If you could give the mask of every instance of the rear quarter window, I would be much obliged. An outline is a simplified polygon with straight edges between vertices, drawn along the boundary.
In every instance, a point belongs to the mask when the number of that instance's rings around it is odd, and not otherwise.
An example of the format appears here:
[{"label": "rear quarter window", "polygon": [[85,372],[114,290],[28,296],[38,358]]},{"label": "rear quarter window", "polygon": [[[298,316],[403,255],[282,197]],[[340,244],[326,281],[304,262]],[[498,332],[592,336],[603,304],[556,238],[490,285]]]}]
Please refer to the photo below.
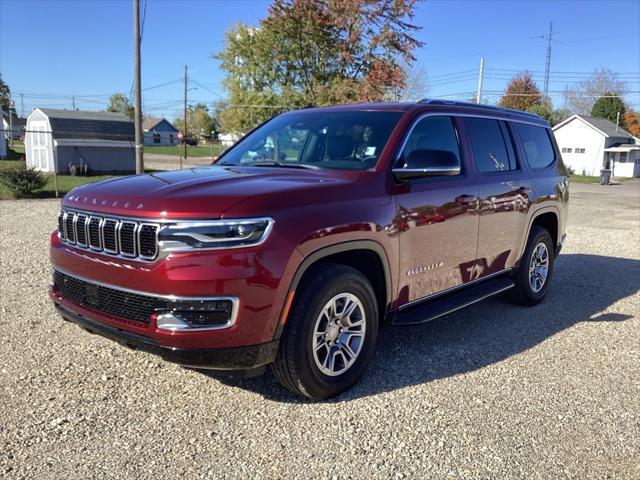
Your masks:
[{"label": "rear quarter window", "polygon": [[512,126],[517,132],[524,150],[526,159],[530,167],[535,170],[542,169],[550,166],[555,162],[556,156],[547,128],[538,126],[518,123],[513,122]]}]

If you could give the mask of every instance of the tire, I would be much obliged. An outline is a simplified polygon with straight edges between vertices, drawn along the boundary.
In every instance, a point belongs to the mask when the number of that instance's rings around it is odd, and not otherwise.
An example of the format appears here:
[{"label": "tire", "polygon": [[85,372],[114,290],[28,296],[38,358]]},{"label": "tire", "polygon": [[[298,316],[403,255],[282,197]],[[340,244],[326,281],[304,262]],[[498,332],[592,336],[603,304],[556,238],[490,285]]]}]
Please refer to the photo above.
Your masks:
[{"label": "tire", "polygon": [[[555,249],[554,248],[554,243],[548,231],[544,228],[538,225],[534,225],[531,230],[525,251],[522,257],[519,268],[514,276],[515,287],[510,292],[510,299],[516,303],[527,306],[532,306],[541,302],[545,297],[548,291],[551,281],[553,270]],[[547,264],[546,275],[542,280],[540,275],[536,275],[529,271],[532,266],[532,258],[535,256],[540,259],[540,253],[546,251]],[[542,264],[539,259],[537,263],[540,266]],[[532,277],[537,277],[537,280],[532,280]],[[542,272],[539,268],[537,272]]]},{"label": "tire", "polygon": [[[378,305],[374,291],[368,279],[353,268],[336,264],[320,264],[308,272],[297,290],[298,294],[288,318],[280,343],[280,349],[272,367],[274,375],[282,385],[294,393],[316,400],[323,400],[340,394],[355,384],[364,372],[374,351],[378,328]],[[331,310],[326,307],[330,304],[334,305],[335,311],[342,313],[339,307],[348,308],[355,304],[352,314],[340,320],[341,324],[332,329],[333,322],[339,315],[330,316]],[[324,336],[317,334],[318,330],[327,332]],[[347,351],[357,354],[351,358]],[[343,324],[342,333],[336,330]],[[314,346],[320,346],[314,355]],[[332,353],[339,350],[343,353]]]}]

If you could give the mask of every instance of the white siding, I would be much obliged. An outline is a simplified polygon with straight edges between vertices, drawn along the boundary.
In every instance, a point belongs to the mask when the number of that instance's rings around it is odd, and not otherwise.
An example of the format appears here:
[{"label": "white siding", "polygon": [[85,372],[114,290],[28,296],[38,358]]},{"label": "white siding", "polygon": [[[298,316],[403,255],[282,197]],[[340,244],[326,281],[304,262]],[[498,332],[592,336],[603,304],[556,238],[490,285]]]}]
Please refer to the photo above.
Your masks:
[{"label": "white siding", "polygon": [[[604,164],[604,143],[605,137],[600,133],[579,119],[574,119],[553,132],[561,152],[562,158],[566,166],[574,170],[577,175],[583,175],[599,176]],[[586,153],[576,153],[576,148],[580,149],[584,148]],[[571,153],[562,150],[571,148]]]}]

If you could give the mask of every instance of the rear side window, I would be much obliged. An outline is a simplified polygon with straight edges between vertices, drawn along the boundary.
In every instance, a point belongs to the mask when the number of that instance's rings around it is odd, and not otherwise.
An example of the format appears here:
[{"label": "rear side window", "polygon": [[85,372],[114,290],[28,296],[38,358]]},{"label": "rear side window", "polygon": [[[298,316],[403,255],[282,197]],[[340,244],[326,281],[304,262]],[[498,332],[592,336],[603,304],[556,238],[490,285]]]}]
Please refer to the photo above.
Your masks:
[{"label": "rear side window", "polygon": [[517,132],[522,144],[528,164],[533,169],[543,169],[554,163],[555,159],[555,152],[547,128],[525,124],[514,123],[513,126]]},{"label": "rear side window", "polygon": [[517,169],[516,161],[509,133],[504,122],[493,119],[477,118],[466,118],[465,122],[470,139],[477,167],[483,173],[496,173],[513,171]]},{"label": "rear side window", "polygon": [[457,160],[459,165],[461,166],[457,134],[451,117],[445,116],[428,116],[418,121],[407,140],[400,159],[395,168],[404,168],[406,159],[413,150],[438,150],[450,152],[454,155]]}]

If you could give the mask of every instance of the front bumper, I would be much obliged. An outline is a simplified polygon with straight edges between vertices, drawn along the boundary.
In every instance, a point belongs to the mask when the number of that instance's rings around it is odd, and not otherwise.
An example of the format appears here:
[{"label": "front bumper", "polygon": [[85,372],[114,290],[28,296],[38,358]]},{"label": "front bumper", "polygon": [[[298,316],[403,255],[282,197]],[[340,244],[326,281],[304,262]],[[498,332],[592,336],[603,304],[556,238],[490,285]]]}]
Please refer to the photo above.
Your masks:
[{"label": "front bumper", "polygon": [[255,369],[273,362],[277,354],[279,341],[274,341],[257,345],[229,348],[206,348],[188,349],[163,346],[153,338],[109,325],[91,318],[90,314],[77,312],[61,304],[57,298],[52,294],[55,305],[59,313],[65,320],[75,323],[92,332],[116,341],[131,348],[137,349],[160,356],[167,361],[189,367],[231,371]]}]

